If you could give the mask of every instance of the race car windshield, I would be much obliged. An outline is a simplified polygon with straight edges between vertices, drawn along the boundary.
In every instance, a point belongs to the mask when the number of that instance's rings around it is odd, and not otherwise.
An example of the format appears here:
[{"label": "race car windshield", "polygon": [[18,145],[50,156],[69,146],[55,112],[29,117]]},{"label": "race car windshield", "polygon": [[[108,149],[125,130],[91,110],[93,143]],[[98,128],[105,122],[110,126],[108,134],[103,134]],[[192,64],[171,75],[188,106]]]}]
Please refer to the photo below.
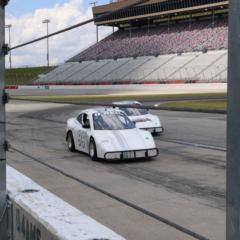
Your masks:
[{"label": "race car windshield", "polygon": [[137,116],[144,115],[148,114],[148,110],[146,109],[129,108],[121,108],[119,109],[123,111],[129,116]]},{"label": "race car windshield", "polygon": [[97,114],[93,114],[93,119],[94,129],[97,130],[116,130],[131,129],[135,128],[135,126],[128,117],[123,114],[107,114],[95,113]]}]

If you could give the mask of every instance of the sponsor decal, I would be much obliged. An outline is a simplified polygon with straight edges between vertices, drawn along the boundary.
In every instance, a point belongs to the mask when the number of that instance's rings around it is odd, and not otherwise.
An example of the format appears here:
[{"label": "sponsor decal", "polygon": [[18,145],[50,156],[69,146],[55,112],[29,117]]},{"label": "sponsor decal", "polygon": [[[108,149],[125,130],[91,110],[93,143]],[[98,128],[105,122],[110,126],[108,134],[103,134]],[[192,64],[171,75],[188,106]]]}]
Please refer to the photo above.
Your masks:
[{"label": "sponsor decal", "polygon": [[118,114],[116,115],[121,114],[122,114],[122,112],[118,110],[112,109],[107,109],[103,110],[99,110],[99,112],[92,114],[97,117],[97,116],[106,115],[113,115]]},{"label": "sponsor decal", "polygon": [[28,240],[42,240],[41,236],[42,236],[40,229],[26,217],[24,213],[21,212],[19,208],[16,208],[15,211],[15,217],[16,229],[21,238],[21,239]]},{"label": "sponsor decal", "polygon": [[87,141],[87,133],[84,131],[79,130],[78,133],[78,146],[82,149],[86,149],[87,145],[86,147]]}]

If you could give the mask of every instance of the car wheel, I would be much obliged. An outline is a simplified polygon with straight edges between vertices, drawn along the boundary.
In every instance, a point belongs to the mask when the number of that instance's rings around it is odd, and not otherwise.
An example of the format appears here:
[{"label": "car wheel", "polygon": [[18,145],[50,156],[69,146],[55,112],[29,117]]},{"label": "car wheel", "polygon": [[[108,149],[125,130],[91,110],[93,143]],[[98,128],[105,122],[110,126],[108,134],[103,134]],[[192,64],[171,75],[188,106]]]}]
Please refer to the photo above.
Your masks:
[{"label": "car wheel", "polygon": [[162,136],[162,133],[154,132],[152,135],[156,137],[160,136],[161,134]]},{"label": "car wheel", "polygon": [[164,127],[162,127],[162,131],[161,134],[165,133],[164,132]]},{"label": "car wheel", "polygon": [[89,154],[90,158],[94,161],[97,161],[98,159],[97,155],[97,151],[95,142],[93,138],[91,138],[89,145]]},{"label": "car wheel", "polygon": [[75,150],[75,145],[73,136],[72,132],[68,132],[67,137],[67,144],[69,151],[74,152]]}]

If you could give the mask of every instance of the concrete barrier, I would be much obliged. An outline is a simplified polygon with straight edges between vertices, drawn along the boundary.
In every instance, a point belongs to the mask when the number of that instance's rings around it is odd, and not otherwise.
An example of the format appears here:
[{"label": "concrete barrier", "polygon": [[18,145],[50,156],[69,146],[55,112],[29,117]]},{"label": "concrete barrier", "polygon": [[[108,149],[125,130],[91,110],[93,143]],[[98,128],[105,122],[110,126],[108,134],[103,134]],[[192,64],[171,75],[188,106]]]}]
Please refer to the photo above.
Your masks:
[{"label": "concrete barrier", "polygon": [[95,240],[99,239],[110,240],[124,240],[124,238],[113,232],[113,231],[102,225],[62,200],[40,186],[16,170],[8,166],[7,169],[7,183],[8,195],[11,202],[10,214],[11,224],[11,240]]},{"label": "concrete barrier", "polygon": [[47,90],[51,87],[47,85],[28,85],[30,86],[19,85],[18,88],[20,90],[40,90],[38,89],[45,90],[46,89]]},{"label": "concrete barrier", "polygon": [[18,86],[16,85],[9,85],[5,87],[5,89],[10,90],[17,90],[18,88]]},{"label": "concrete barrier", "polygon": [[22,90],[74,90],[78,89],[85,90],[92,90],[96,89],[101,90],[118,90],[119,88],[123,90],[151,90],[166,91],[170,93],[196,93],[201,92],[199,93],[216,92],[226,92],[227,90],[227,83],[197,83],[175,84],[157,84],[152,82],[151,84],[135,84],[109,85],[54,85],[46,85],[39,86],[41,85],[29,86],[16,86],[13,88],[8,89],[11,90],[17,90],[15,89]]}]

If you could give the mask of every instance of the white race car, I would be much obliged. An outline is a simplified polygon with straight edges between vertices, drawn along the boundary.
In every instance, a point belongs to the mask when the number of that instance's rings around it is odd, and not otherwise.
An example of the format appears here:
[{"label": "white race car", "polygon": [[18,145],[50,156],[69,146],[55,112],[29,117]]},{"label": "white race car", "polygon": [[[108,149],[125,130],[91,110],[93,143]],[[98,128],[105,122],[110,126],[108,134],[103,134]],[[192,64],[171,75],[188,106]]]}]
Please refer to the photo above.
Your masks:
[{"label": "white race car", "polygon": [[67,128],[66,139],[68,147],[70,151],[80,151],[89,154],[92,160],[104,159],[108,160],[145,158],[150,158],[158,155],[158,149],[157,149],[153,138],[149,132],[136,128],[133,122],[127,117],[125,113],[120,110],[111,108],[107,108],[103,109],[89,109],[81,112],[77,117],[69,119],[67,122]]},{"label": "white race car", "polygon": [[[117,102],[113,102],[113,105],[117,106],[120,110],[124,111],[130,119],[131,120],[135,123],[137,128],[143,129],[148,131],[155,135],[156,135],[160,134],[164,132],[164,129],[158,116],[148,113],[150,112],[146,109],[134,108],[134,106],[142,106],[141,102],[135,101],[121,101]],[[128,105],[133,107],[122,107],[120,106],[125,106],[123,105]]]}]

